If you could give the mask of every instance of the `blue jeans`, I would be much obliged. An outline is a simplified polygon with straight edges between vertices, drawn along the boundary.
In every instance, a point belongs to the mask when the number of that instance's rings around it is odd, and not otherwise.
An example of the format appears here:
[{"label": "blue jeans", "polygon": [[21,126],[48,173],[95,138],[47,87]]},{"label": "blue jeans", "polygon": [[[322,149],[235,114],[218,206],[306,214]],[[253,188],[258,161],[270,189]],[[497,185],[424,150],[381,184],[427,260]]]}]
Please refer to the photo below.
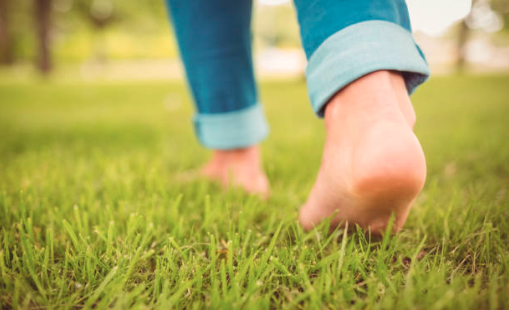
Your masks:
[{"label": "blue jeans", "polygon": [[[197,110],[194,121],[198,138],[205,147],[216,149],[235,149],[257,144],[267,136],[269,130],[263,110],[259,103],[253,69],[251,45],[251,30],[252,0],[166,0],[173,24],[189,84]],[[413,40],[407,7],[404,0],[295,0],[302,42],[308,61],[306,76],[309,96],[314,111],[319,117],[323,116],[325,106],[334,94],[353,81],[371,72],[379,70],[394,70],[402,73],[409,94],[429,77],[429,69],[422,52]]]}]

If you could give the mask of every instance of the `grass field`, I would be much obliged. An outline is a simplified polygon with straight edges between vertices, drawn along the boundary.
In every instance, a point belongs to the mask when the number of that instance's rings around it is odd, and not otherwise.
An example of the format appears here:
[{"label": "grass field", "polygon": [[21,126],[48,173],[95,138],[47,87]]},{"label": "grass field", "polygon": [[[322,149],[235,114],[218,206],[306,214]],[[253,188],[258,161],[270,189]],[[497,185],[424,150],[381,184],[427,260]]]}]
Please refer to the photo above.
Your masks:
[{"label": "grass field", "polygon": [[297,225],[297,211],[306,198],[318,169],[324,137],[323,124],[312,115],[303,81],[262,83],[261,94],[272,129],[270,138],[263,144],[264,164],[272,184],[272,197],[266,202],[237,191],[223,192],[217,185],[202,181],[182,182],[181,174],[202,164],[209,156],[195,141],[190,120],[193,111],[184,85],[160,82],[120,83],[36,82],[0,82],[0,309],[106,309],[234,308],[253,309],[508,309],[509,289],[509,76],[435,77],[412,96],[418,116],[416,132],[428,157],[428,180],[401,233],[375,241],[355,231],[347,234],[341,229],[328,236],[326,224],[307,234]]}]

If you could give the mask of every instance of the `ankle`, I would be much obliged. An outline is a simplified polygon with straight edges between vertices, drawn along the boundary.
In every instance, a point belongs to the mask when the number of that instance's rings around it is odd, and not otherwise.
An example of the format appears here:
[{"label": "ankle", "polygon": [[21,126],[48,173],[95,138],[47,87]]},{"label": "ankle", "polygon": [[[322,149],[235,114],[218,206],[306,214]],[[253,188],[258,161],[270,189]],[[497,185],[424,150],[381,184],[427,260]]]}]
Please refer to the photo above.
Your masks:
[{"label": "ankle", "polygon": [[220,164],[224,164],[242,162],[248,162],[252,164],[260,164],[261,160],[260,159],[260,152],[259,147],[260,146],[257,145],[244,148],[223,150],[214,150],[212,156],[211,161]]},{"label": "ankle", "polygon": [[356,119],[370,122],[390,115],[393,118],[400,120],[405,120],[409,127],[413,128],[415,121],[415,113],[407,92],[404,79],[399,72],[382,70],[368,74],[354,81],[332,97],[325,108],[324,115],[326,128],[335,123]]}]

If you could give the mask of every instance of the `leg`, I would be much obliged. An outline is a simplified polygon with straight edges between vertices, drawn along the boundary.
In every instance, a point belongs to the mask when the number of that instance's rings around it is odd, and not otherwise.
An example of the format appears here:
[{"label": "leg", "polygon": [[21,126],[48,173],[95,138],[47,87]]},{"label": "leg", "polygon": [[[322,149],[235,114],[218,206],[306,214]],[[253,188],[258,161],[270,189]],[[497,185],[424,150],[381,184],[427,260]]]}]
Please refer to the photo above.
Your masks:
[{"label": "leg", "polygon": [[394,230],[398,231],[403,226],[413,201],[423,187],[426,173],[425,158],[421,147],[412,130],[416,118],[407,93],[424,81],[429,73],[426,62],[411,36],[406,6],[403,0],[370,0],[348,1],[314,0],[296,0],[303,42],[309,62],[306,74],[311,102],[318,116],[324,116],[327,135],[320,169],[314,186],[305,205],[301,208],[300,221],[305,229],[310,229],[324,218],[334,215],[331,225],[336,226],[342,223],[356,224],[375,233],[379,233],[385,229],[391,214],[395,214]]},{"label": "leg", "polygon": [[225,186],[234,183],[241,186],[248,191],[266,195],[268,191],[268,183],[261,166],[259,150],[257,144],[268,135],[268,126],[261,106],[258,102],[251,55],[251,37],[250,28],[252,4],[251,0],[240,0],[236,1],[224,0],[211,1],[205,0],[167,0],[167,2],[193,98],[198,111],[194,119],[196,132],[200,142],[205,146],[214,150],[213,158],[202,170],[203,175],[221,181]]}]

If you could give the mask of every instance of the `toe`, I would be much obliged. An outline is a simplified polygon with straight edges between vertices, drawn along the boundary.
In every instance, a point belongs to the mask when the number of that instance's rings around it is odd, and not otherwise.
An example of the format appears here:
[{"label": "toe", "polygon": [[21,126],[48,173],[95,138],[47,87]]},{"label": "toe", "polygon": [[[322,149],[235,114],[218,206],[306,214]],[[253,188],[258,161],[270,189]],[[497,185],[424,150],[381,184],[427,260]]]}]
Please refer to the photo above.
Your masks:
[{"label": "toe", "polygon": [[306,204],[301,207],[299,214],[299,223],[301,226],[305,231],[309,231],[313,229],[316,225],[316,219],[314,218],[314,214],[312,210],[308,204]]}]

